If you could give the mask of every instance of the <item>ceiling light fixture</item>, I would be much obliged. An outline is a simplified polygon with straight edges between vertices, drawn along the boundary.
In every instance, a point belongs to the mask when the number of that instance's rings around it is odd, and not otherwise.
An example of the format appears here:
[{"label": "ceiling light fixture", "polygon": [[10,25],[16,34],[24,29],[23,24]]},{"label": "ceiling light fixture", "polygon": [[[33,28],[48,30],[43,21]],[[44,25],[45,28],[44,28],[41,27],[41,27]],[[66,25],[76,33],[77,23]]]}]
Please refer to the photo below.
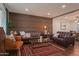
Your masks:
[{"label": "ceiling light fixture", "polygon": [[49,12],[48,15],[51,15]]},{"label": "ceiling light fixture", "polygon": [[30,10],[26,8],[25,11],[29,11]]},{"label": "ceiling light fixture", "polygon": [[62,8],[66,8],[67,6],[66,5],[62,5]]}]

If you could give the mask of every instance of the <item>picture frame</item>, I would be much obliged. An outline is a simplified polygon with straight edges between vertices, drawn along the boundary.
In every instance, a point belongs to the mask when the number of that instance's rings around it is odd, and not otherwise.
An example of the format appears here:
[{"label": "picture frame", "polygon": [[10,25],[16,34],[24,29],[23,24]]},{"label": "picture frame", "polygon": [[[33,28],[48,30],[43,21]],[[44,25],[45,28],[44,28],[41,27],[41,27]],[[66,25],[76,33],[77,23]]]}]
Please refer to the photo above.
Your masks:
[{"label": "picture frame", "polygon": [[60,30],[66,30],[66,23],[64,22],[60,22]]}]

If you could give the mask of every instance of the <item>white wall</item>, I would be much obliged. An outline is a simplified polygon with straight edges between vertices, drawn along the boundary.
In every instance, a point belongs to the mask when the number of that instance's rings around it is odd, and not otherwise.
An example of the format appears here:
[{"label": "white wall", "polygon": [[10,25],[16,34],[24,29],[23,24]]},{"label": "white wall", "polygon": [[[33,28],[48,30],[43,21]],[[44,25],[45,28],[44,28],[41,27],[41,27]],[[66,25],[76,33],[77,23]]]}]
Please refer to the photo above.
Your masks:
[{"label": "white wall", "polygon": [[[52,20],[53,24],[52,22],[53,28],[52,26],[53,30],[54,35],[55,34],[59,31],[68,31],[72,30],[77,31],[77,25],[72,19],[67,16],[60,16],[62,17],[55,18]],[[65,23],[66,24],[66,28],[67,29],[63,30],[60,29],[60,25],[61,23]]]}]

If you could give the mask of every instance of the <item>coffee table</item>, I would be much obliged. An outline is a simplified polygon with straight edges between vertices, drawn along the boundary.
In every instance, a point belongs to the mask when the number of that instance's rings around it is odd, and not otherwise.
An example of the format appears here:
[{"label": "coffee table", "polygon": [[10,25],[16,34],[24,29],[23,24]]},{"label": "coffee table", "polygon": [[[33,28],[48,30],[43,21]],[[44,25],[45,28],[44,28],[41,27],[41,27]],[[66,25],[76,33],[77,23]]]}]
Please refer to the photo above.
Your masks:
[{"label": "coffee table", "polygon": [[41,39],[43,41],[40,41],[40,39],[34,39],[29,40],[32,46],[33,45],[42,43],[46,43],[51,41],[50,40],[49,38],[44,38],[46,39]]}]

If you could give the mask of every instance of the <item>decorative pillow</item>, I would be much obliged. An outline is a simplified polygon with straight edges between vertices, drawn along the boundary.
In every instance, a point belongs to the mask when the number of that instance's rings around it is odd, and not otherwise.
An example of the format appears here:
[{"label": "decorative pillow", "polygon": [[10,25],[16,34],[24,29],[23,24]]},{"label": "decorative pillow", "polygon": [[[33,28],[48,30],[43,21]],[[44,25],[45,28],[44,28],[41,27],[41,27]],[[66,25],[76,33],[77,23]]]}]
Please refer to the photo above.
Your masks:
[{"label": "decorative pillow", "polygon": [[31,33],[26,33],[23,35],[22,36],[23,39],[30,38],[31,37]]},{"label": "decorative pillow", "polygon": [[31,33],[27,33],[24,35],[28,38],[32,37],[31,36]]},{"label": "decorative pillow", "polygon": [[24,31],[20,31],[20,34],[21,36],[26,34],[25,33]]},{"label": "decorative pillow", "polygon": [[17,31],[13,31],[15,32],[12,34],[17,35],[18,34]]},{"label": "decorative pillow", "polygon": [[13,40],[14,41],[16,41],[14,35],[12,33],[9,38]]},{"label": "decorative pillow", "polygon": [[54,34],[54,37],[58,37],[59,33],[55,33],[57,34]]}]

